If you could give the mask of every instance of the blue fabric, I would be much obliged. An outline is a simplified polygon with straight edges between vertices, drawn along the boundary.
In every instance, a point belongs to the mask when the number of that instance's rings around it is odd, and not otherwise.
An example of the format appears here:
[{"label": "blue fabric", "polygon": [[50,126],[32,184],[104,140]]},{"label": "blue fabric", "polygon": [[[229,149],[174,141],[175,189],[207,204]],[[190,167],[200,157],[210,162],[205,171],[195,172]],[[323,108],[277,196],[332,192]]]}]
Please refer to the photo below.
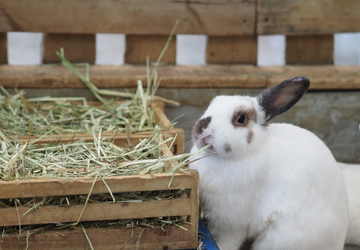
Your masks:
[{"label": "blue fabric", "polygon": [[198,235],[199,241],[201,240],[203,244],[201,248],[201,250],[219,250],[219,249],[216,243],[210,233],[206,226],[200,217],[199,218],[199,226],[198,230],[199,236]]}]

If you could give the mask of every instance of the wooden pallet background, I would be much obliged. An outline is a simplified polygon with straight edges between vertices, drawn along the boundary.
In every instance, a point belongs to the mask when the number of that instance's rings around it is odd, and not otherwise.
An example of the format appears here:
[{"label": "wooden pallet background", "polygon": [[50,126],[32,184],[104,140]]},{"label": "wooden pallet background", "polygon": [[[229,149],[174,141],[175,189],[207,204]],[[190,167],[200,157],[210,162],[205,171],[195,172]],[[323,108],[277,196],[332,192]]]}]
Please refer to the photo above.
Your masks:
[{"label": "wooden pallet background", "polygon": [[[155,61],[160,53],[176,20],[180,21],[175,34],[203,34],[208,36],[206,56],[207,67],[187,67],[175,66],[176,46],[176,38],[174,37],[162,61],[171,65],[159,69],[159,74],[162,79],[162,87],[235,87],[266,87],[281,79],[304,72],[313,79],[312,89],[360,89],[360,84],[358,78],[359,66],[340,67],[333,64],[334,33],[347,32],[359,32],[360,4],[357,0],[295,0],[291,1],[243,0],[180,1],[158,0],[142,1],[138,0],[70,1],[47,1],[3,0],[0,5],[0,63],[7,64],[7,32],[14,31],[45,32],[43,44],[43,63],[53,63],[61,61],[54,53],[64,46],[68,59],[73,62],[95,62],[95,33],[126,33],[126,49],[124,61],[135,66],[118,67],[104,66],[92,66],[92,79],[97,86],[105,88],[137,86],[135,77],[144,76],[145,68],[138,64],[144,64],[148,54],[151,61]],[[63,68],[46,68],[39,66],[23,67],[2,65],[0,69],[0,84],[7,87],[31,88],[36,87],[48,88],[83,87],[81,83]],[[286,64],[292,67],[265,67],[247,66],[257,64],[257,36],[272,34],[286,34]],[[304,68],[300,64],[321,66]],[[230,68],[227,64],[237,64]]]},{"label": "wooden pallet background", "polygon": [[[169,34],[176,21],[179,21],[175,34],[199,34],[207,36],[206,53],[206,66],[184,66],[176,65],[176,35],[172,40],[162,61],[166,64],[158,68],[161,87],[158,94],[180,102],[186,106],[178,111],[167,108],[169,119],[177,117],[180,112],[188,114],[179,124],[187,133],[186,141],[191,142],[191,128],[213,95],[221,93],[256,93],[285,79],[299,75],[307,75],[311,80],[309,99],[304,99],[302,109],[285,114],[283,121],[294,123],[313,131],[326,142],[339,160],[350,162],[360,162],[360,137],[358,128],[360,121],[360,65],[342,66],[334,65],[334,33],[360,32],[359,19],[360,2],[356,0],[183,0],[176,1],[166,0],[102,0],[29,1],[23,0],[2,0],[0,6],[0,85],[10,88],[25,88],[29,96],[50,95],[81,95],[93,98],[82,83],[68,70],[62,67],[26,66],[7,65],[7,32],[40,32],[44,33],[42,63],[56,63],[60,61],[54,53],[63,47],[67,58],[72,62],[91,62],[91,78],[93,83],[100,88],[135,88],[137,79],[146,80],[146,55],[154,62],[165,44]],[[96,33],[126,34],[126,44],[124,60],[125,64],[121,66],[95,65]],[[263,67],[257,66],[258,37],[264,35],[279,35],[286,36],[285,66]]]}]

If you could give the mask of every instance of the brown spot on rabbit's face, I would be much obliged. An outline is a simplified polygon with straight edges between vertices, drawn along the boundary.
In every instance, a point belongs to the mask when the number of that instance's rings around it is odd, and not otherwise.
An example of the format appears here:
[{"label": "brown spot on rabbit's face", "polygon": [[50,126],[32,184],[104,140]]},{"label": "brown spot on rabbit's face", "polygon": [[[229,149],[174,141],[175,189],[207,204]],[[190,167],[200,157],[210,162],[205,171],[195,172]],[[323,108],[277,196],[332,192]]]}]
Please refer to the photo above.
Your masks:
[{"label": "brown spot on rabbit's face", "polygon": [[225,152],[230,153],[232,150],[230,144],[226,143],[224,146],[224,148]]},{"label": "brown spot on rabbit's face", "polygon": [[197,139],[199,134],[201,134],[204,129],[206,129],[211,121],[212,117],[205,117],[207,118],[203,118],[197,121],[194,127],[193,132],[193,138],[196,139]]},{"label": "brown spot on rabbit's face", "polygon": [[247,139],[248,144],[250,144],[252,141],[254,136],[254,132],[252,130],[248,130]]},{"label": "brown spot on rabbit's face", "polygon": [[257,113],[255,109],[245,109],[241,107],[238,107],[234,112],[231,121],[234,127],[246,127],[250,121],[258,122],[257,121]]}]

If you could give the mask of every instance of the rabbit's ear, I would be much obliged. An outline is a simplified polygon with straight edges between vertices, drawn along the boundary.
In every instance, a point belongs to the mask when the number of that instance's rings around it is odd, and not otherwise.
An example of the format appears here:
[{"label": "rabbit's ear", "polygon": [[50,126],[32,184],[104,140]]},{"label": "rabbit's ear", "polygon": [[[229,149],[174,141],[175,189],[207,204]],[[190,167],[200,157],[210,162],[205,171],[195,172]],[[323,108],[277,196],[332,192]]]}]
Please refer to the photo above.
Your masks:
[{"label": "rabbit's ear", "polygon": [[265,113],[265,122],[267,122],[276,116],[281,114],[285,112],[295,105],[307,91],[310,85],[310,81],[307,77],[301,76],[290,79],[284,81],[272,87],[267,89],[258,96],[257,99],[260,105],[263,109]]}]

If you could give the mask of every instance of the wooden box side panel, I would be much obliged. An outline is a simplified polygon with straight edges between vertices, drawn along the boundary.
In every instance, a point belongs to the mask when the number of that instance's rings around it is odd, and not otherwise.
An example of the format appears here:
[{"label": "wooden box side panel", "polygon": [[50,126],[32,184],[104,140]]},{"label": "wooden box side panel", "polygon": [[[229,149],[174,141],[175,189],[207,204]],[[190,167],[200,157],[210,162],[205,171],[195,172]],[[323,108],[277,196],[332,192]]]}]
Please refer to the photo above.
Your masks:
[{"label": "wooden box side panel", "polygon": [[[92,186],[94,179],[90,178],[59,179],[35,179],[31,180],[3,181],[0,182],[0,199],[36,197],[55,196],[77,195],[82,194],[88,194]],[[136,175],[105,177],[103,179],[109,187],[112,193],[159,190],[169,190],[188,189],[192,188],[192,175],[196,172],[193,170],[176,174],[169,188],[168,186],[173,174],[158,174]],[[102,180],[98,178],[95,183],[91,194],[106,193],[110,192]]]},{"label": "wooden box side panel", "polygon": [[0,243],[0,249],[25,249],[28,243],[29,249],[89,249],[90,245],[89,240],[95,249],[119,249],[130,250],[138,248],[141,249],[170,249],[194,249],[198,246],[196,241],[195,245],[190,239],[195,237],[189,230],[192,225],[183,225],[188,231],[175,226],[166,226],[164,231],[159,227],[149,228],[135,227],[134,230],[130,229],[86,229],[85,231],[89,239],[88,241],[83,231],[79,229],[73,230],[45,232],[46,233],[31,235],[26,241],[26,232],[23,232],[19,239],[14,235],[5,235],[2,239],[3,243]]},{"label": "wooden box side panel", "polygon": [[125,219],[136,219],[162,217],[177,216],[185,216],[191,214],[191,200],[187,198],[179,199],[156,201],[146,201],[138,203],[113,203],[99,204],[95,203],[87,204],[82,214],[82,211],[85,205],[55,206],[49,205],[29,211],[29,207],[5,208],[0,209],[0,226],[34,225],[58,223],[66,223],[75,222],[79,220],[83,222],[88,221],[101,221]]},{"label": "wooden box side panel", "polygon": [[[176,174],[174,179],[170,188],[168,187],[172,174],[160,174],[114,177],[106,177],[105,181],[113,193],[143,191],[178,189],[186,189],[190,190],[190,198],[186,197],[176,199],[135,203],[111,203],[101,204],[93,203],[87,204],[81,218],[81,221],[94,221],[105,220],[145,218],[167,216],[181,216],[190,215],[191,218],[197,217],[198,201],[198,173],[194,170],[187,172]],[[33,182],[23,181],[1,182],[0,185],[1,194],[3,199],[12,195],[10,198],[52,196],[82,194],[87,194],[90,190],[93,180],[90,178],[76,178],[72,180],[63,180],[59,179],[47,180],[40,179]],[[22,225],[39,224],[47,224],[57,222],[77,222],[85,205],[57,206],[47,205],[40,208],[29,211],[29,207],[7,208],[0,208],[0,226]],[[102,181],[98,180],[93,188],[93,193],[109,193],[109,191]],[[192,218],[191,222],[197,224]]]},{"label": "wooden box side panel", "polygon": [[[199,178],[197,171],[191,170],[188,172],[177,174],[180,178],[185,176],[189,184],[179,183],[182,187],[186,186],[190,189],[189,198],[185,197],[181,199],[170,200],[166,200],[159,202],[147,202],[136,204],[107,204],[106,209],[104,205],[100,204],[88,204],[82,217],[90,221],[94,220],[94,214],[97,214],[99,220],[117,219],[155,217],[180,216],[188,216],[190,225],[182,224],[188,231],[172,226],[165,233],[156,228],[152,229],[148,228],[122,229],[111,230],[97,229],[85,230],[94,248],[109,249],[114,249],[114,246],[119,249],[133,249],[140,244],[145,248],[158,249],[191,249],[197,247],[197,238],[199,199],[199,192],[198,188]],[[82,249],[89,248],[89,242],[85,237],[84,232],[79,230],[75,231],[72,230],[68,232],[60,232],[54,231],[31,235],[27,241],[25,231],[20,238],[14,235],[5,235],[0,245],[0,249],[16,248],[17,245],[20,248],[29,243],[29,247],[42,248],[71,249]],[[58,222],[65,218],[66,222],[70,216],[74,222],[78,219],[82,206],[78,206],[76,211],[65,211],[69,208],[63,208],[49,207],[43,210],[44,214],[39,213],[41,209],[29,213],[23,217],[31,215],[33,221],[27,221],[20,218],[22,225],[36,223],[45,223]],[[21,210],[9,212],[4,209],[0,209],[0,221],[6,221],[6,217],[12,217],[12,225],[18,225],[19,221],[19,215],[27,212]],[[156,179],[153,183],[158,184],[159,179],[152,176],[144,176],[152,180]],[[46,209],[57,210],[55,217],[51,217],[51,211],[46,211]],[[138,179],[138,184],[149,181],[142,179]],[[174,178],[173,184],[180,179],[179,178]],[[132,176],[127,176],[130,182]],[[128,244],[123,243],[129,239]]]}]

